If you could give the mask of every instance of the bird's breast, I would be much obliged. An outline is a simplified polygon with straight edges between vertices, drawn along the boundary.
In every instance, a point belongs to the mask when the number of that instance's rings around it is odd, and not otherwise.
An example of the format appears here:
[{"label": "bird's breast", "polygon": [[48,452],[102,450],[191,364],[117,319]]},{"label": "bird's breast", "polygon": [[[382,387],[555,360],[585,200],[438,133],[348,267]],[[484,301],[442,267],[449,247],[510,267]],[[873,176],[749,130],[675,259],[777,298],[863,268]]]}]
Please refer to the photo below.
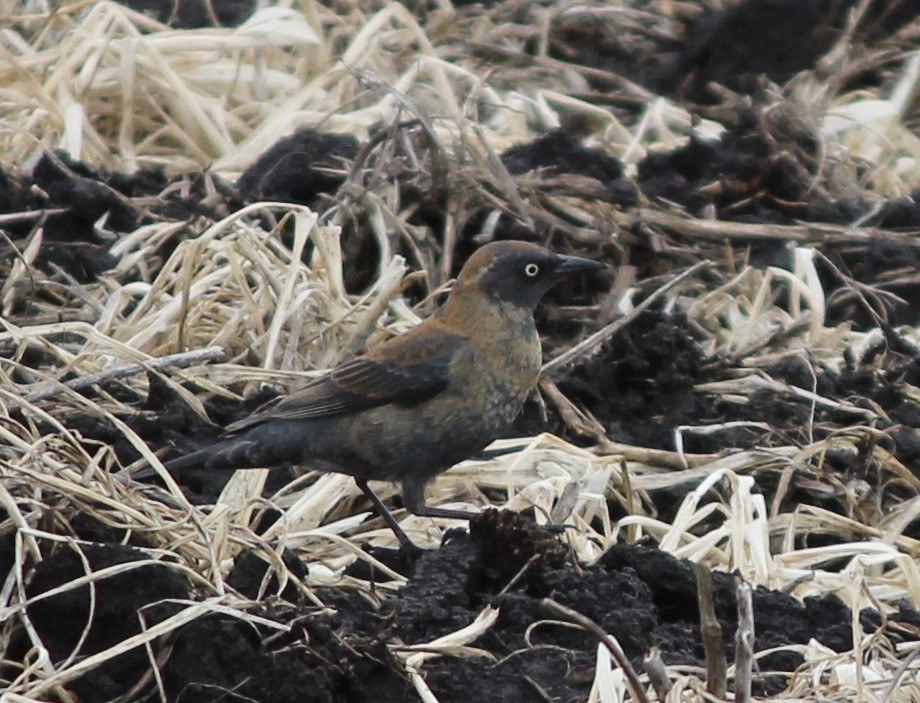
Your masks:
[{"label": "bird's breast", "polygon": [[458,405],[465,405],[482,414],[485,421],[493,421],[501,426],[500,432],[514,419],[524,401],[536,384],[542,359],[539,337],[531,319],[521,321],[510,319],[495,328],[492,334],[483,336],[474,349],[466,358],[458,359],[452,371],[452,385],[464,400]]}]

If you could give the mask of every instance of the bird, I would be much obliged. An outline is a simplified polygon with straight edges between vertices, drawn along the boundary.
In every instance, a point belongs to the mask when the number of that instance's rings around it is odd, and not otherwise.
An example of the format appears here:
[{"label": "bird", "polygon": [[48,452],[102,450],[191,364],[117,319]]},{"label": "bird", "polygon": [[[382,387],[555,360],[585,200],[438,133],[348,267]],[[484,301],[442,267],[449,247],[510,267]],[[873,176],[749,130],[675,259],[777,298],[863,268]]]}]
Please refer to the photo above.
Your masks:
[{"label": "bird", "polygon": [[374,479],[401,484],[404,508],[418,516],[469,520],[475,513],[430,506],[425,501],[425,487],[440,473],[478,453],[509,428],[536,385],[542,361],[541,341],[534,321],[535,308],[552,286],[564,278],[603,268],[603,264],[589,259],[562,255],[529,241],[494,241],[478,248],[463,266],[444,304],[423,322],[307,384],[270,407],[263,408],[225,428],[224,437],[216,443],[164,463],[171,473],[199,469],[230,470],[299,465],[325,472],[337,472],[351,476],[398,539],[401,547],[418,550],[367,482]]}]

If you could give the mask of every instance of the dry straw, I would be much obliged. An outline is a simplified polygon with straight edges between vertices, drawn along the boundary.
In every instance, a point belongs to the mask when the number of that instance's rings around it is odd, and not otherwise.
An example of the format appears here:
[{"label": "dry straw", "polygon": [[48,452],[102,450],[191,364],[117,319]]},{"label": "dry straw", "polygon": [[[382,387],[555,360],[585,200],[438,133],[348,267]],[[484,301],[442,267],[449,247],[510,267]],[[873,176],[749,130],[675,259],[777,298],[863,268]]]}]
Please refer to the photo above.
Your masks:
[{"label": "dry straw", "polygon": [[[615,240],[620,228],[646,226],[679,257],[721,259],[721,242],[779,240],[798,243],[794,270],[719,267],[721,283],[704,287],[692,277],[661,292],[667,307],[685,310],[711,355],[738,359],[737,375],[696,389],[725,403],[745,404],[764,390],[800,404],[810,416],[806,443],[776,442],[762,424],[763,446],[719,456],[686,454],[682,437],[725,429],[721,426],[682,427],[670,452],[615,444],[597,433],[597,424],[559,395],[550,398],[599,440],[592,452],[547,435],[495,443],[496,459],[465,462],[439,479],[432,500],[462,506],[535,507],[538,518],[575,524],[565,536],[579,558],[590,563],[617,541],[647,538],[677,556],[738,572],[750,582],[802,596],[836,593],[855,613],[867,606],[890,612],[901,598],[920,605],[917,542],[904,532],[920,513],[916,477],[872,439],[879,410],[825,397],[815,387],[794,387],[771,377],[768,369],[785,357],[841,369],[846,352],[870,347],[873,336],[826,326],[826,301],[809,244],[832,237],[860,244],[875,236],[905,242],[906,236],[851,227],[746,225],[693,219],[678,211],[615,208],[589,180],[508,175],[495,154],[573,116],[591,127],[589,140],[634,166],[646,154],[722,130],[716,122],[694,122],[686,110],[614,75],[623,104],[645,104],[638,112],[604,109],[584,97],[589,70],[549,58],[539,24],[517,25],[500,9],[476,19],[435,12],[425,28],[401,3],[343,13],[306,0],[262,9],[240,28],[175,30],[112,2],[20,3],[0,0],[0,152],[5,169],[27,166],[56,146],[95,166],[122,171],[161,166],[171,174],[203,169],[231,180],[279,137],[302,125],[366,137],[374,124],[415,120],[429,140],[418,161],[446,166],[451,186],[446,231],[434,233],[404,223],[382,150],[375,153],[327,215],[282,203],[257,203],[217,221],[153,221],[113,242],[117,268],[85,285],[32,267],[42,243],[41,223],[28,212],[3,217],[39,225],[0,264],[0,505],[5,513],[0,532],[15,532],[19,564],[0,586],[0,620],[27,628],[36,655],[4,694],[9,701],[33,701],[52,695],[82,672],[215,610],[255,621],[248,602],[223,582],[236,554],[250,548],[318,605],[313,586],[348,583],[377,598],[402,584],[403,577],[374,561],[379,581],[373,588],[342,573],[354,559],[374,560],[358,547],[364,540],[393,545],[392,534],[348,508],[357,491],[345,476],[307,477],[263,499],[264,471],[236,475],[213,507],[191,506],[165,471],[166,489],[140,488],[114,473],[120,468],[111,446],[85,442],[69,419],[82,414],[107,423],[148,462],[163,467],[124,419],[136,411],[124,393],[143,399],[152,373],[201,414],[204,393],[237,398],[264,383],[290,388],[362,348],[369,336],[402,332],[420,318],[399,296],[408,264],[391,253],[393,241],[410,242],[433,290],[448,277],[458,214],[470,197],[589,247]],[[51,512],[65,523],[79,513],[143,536],[152,546],[147,556],[192,578],[203,597],[139,636],[96,655],[52,669],[25,614],[23,562],[38,560],[52,541],[79,542],[38,528],[41,515]],[[887,96],[846,96],[815,75],[803,75],[778,102],[821,127],[826,158],[816,186],[840,194],[856,187],[895,196],[917,187],[918,140],[903,125],[920,82],[917,54],[902,56],[902,76]],[[816,643],[792,648],[806,656],[782,700],[920,701],[915,648],[864,635],[855,623],[853,651],[836,655]],[[365,214],[382,253],[374,284],[360,297],[345,292],[338,227],[351,210]],[[495,621],[488,610],[468,628],[414,650],[399,651],[422,699],[436,700],[420,674],[431,656],[481,656],[469,643]],[[826,469],[829,452],[860,452],[869,440],[878,471],[894,478],[875,493]],[[679,6],[664,1],[638,11],[627,4],[539,9],[533,12],[614,12],[638,32],[646,13],[659,13],[664,27]],[[512,55],[505,37],[531,37],[540,48],[530,63],[509,62],[493,74],[484,71],[475,54]],[[636,700],[601,649],[592,700]],[[669,668],[672,700],[708,700],[700,672]],[[418,543],[435,546],[450,522],[400,516],[404,528]],[[782,497],[793,484],[838,501],[839,513],[802,504],[791,511]],[[883,58],[851,55],[844,38],[827,59],[850,73]],[[288,573],[279,555],[285,546],[312,563],[305,583]],[[672,521],[661,520],[656,503],[661,494],[684,496]],[[268,507],[280,509],[281,518],[260,536],[250,528]],[[815,440],[814,418],[831,408],[838,424]],[[90,399],[72,378],[121,384],[117,395],[100,384]],[[804,535],[832,534],[834,546],[804,548]],[[758,480],[778,485],[772,500],[755,490]],[[434,255],[422,245],[438,237],[448,245]],[[277,232],[289,222],[294,236],[284,245]],[[886,295],[853,284],[853,295]],[[263,225],[266,212],[282,223],[275,230]],[[876,165],[866,176],[856,176],[867,159]],[[105,577],[99,571],[62,588]],[[612,505],[630,515],[615,521]],[[165,259],[166,243],[182,240]]]}]

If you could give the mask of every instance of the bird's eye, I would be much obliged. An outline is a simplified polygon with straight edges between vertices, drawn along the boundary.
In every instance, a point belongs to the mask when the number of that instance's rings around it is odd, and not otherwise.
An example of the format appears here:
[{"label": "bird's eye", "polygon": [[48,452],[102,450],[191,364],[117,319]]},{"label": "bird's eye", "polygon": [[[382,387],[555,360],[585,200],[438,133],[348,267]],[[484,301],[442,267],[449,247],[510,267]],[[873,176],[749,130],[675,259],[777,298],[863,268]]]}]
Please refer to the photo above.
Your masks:
[{"label": "bird's eye", "polygon": [[540,272],[540,268],[538,264],[534,263],[529,263],[524,266],[524,271],[527,276],[532,278],[537,276]]}]

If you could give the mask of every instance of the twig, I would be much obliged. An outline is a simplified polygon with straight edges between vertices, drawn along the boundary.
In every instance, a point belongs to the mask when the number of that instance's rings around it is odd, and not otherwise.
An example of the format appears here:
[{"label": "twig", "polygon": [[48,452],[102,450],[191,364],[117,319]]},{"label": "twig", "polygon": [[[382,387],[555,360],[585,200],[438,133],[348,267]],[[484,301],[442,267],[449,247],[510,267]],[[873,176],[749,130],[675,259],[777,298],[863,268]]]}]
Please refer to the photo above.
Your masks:
[{"label": "twig", "polygon": [[913,663],[920,655],[920,649],[913,649],[910,653],[899,665],[897,669],[892,675],[890,683],[886,688],[880,700],[880,703],[888,703],[892,699],[893,693],[899,688],[902,679],[910,670]]},{"label": "twig", "polygon": [[631,445],[615,442],[608,440],[599,444],[597,451],[603,454],[620,454],[628,461],[633,461],[652,466],[682,470],[709,464],[723,457],[725,454],[682,454],[677,452]]},{"label": "twig", "polygon": [[706,690],[717,698],[721,699],[725,697],[726,687],[727,662],[722,635],[722,627],[718,620],[715,610],[711,567],[707,564],[699,562],[696,569],[697,580],[698,602],[700,613],[700,623],[707,667]]},{"label": "twig", "polygon": [[529,56],[516,49],[512,49],[489,43],[471,41],[467,44],[476,52],[498,56],[504,58],[509,58],[524,65],[533,65],[557,71],[572,71],[590,79],[606,81],[615,85],[627,92],[635,100],[644,104],[650,103],[656,96],[638,84],[617,73],[561,60],[546,56]]},{"label": "twig", "polygon": [[723,240],[758,242],[794,242],[802,244],[832,242],[837,245],[847,243],[867,245],[872,242],[891,241],[913,249],[920,247],[920,243],[915,232],[894,232],[873,228],[858,228],[816,223],[793,225],[762,224],[700,219],[678,215],[647,208],[643,208],[629,213],[629,220],[623,219],[623,224],[639,222],[666,228],[693,239]]},{"label": "twig", "polygon": [[523,577],[533,564],[537,562],[542,556],[538,553],[531,556],[529,560],[524,564],[514,576],[501,590],[497,595],[499,597],[504,595],[509,592],[512,587]]},{"label": "twig", "polygon": [[738,614],[738,628],[736,634],[735,674],[735,703],[748,703],[752,700],[751,693],[751,687],[754,641],[754,621],[752,601],[752,590],[750,584],[742,579],[738,579],[736,591]]},{"label": "twig", "polygon": [[640,303],[628,314],[616,320],[576,345],[564,353],[544,364],[541,370],[541,376],[545,376],[550,373],[571,363],[576,359],[584,355],[614,335],[621,329],[634,320],[667,292],[698,272],[711,266],[711,262],[706,260],[697,263],[663,285],[656,290]]},{"label": "twig", "polygon": [[68,208],[47,208],[49,209],[32,210],[13,213],[9,213],[0,215],[0,226],[10,226],[18,224],[23,224],[41,219],[48,216],[67,214],[72,211]]},{"label": "twig", "polygon": [[673,685],[669,677],[665,666],[661,659],[660,650],[654,646],[644,661],[643,667],[649,678],[650,682],[658,697],[659,701],[666,702],[667,696]]},{"label": "twig", "polygon": [[553,703],[554,699],[536,680],[529,676],[525,675],[523,679],[535,692],[539,699],[548,703]]},{"label": "twig", "polygon": [[637,673],[630,663],[616,640],[604,631],[599,625],[589,618],[548,598],[544,598],[541,602],[541,606],[545,611],[562,618],[577,625],[594,636],[607,648],[614,660],[624,673],[634,698],[641,703],[650,703]]},{"label": "twig", "polygon": [[53,387],[35,391],[25,396],[25,400],[29,402],[35,402],[55,396],[63,392],[65,388],[77,391],[101,383],[130,376],[152,370],[160,370],[168,368],[184,368],[205,362],[222,358],[225,350],[221,347],[216,346],[180,353],[174,354],[106,371],[80,377]]},{"label": "twig", "polygon": [[592,417],[588,416],[566,397],[554,382],[546,378],[539,380],[539,389],[556,408],[567,427],[578,435],[591,438],[598,443],[603,444],[608,441],[604,428]]}]

